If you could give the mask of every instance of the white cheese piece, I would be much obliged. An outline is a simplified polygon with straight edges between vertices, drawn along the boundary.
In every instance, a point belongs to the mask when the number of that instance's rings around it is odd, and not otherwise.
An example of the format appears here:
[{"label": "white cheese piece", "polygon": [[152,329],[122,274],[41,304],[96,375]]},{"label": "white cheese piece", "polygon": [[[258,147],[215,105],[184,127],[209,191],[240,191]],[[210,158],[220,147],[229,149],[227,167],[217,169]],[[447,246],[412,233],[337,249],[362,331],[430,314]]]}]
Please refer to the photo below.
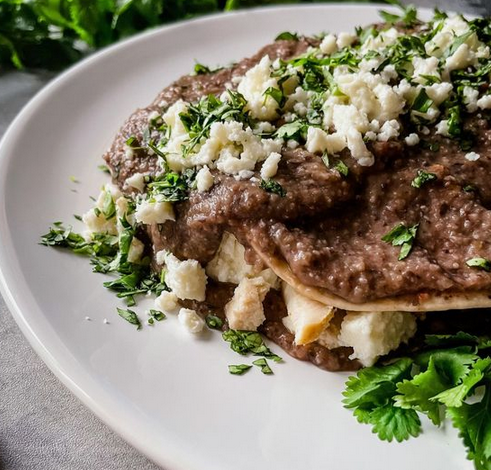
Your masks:
[{"label": "white cheese piece", "polygon": [[465,155],[465,159],[469,161],[476,161],[480,158],[480,154],[479,154],[475,152],[470,152]]},{"label": "white cheese piece", "polygon": [[[165,279],[166,283],[173,293],[180,299],[189,299],[201,301],[205,300],[207,277],[204,270],[197,260],[189,260],[181,261],[172,254],[168,252],[164,252],[163,257],[167,270]],[[162,256],[157,256],[157,261],[162,260]]]},{"label": "white cheese piece", "polygon": [[372,166],[374,163],[374,157],[372,153],[368,150],[362,136],[362,134],[355,129],[351,129],[347,134],[347,146],[350,151],[353,158],[355,158],[360,166]]},{"label": "white cheese piece", "polygon": [[393,45],[402,34],[396,29],[392,27],[386,31],[382,31],[374,38],[371,34],[364,42],[361,47],[361,51],[365,53],[372,50],[379,50],[387,48],[389,46]]},{"label": "white cheese piece", "polygon": [[388,141],[399,136],[400,126],[399,122],[396,120],[390,120],[392,121],[387,121],[383,124],[377,137],[377,140],[384,142]]},{"label": "white cheese piece", "polygon": [[319,46],[320,51],[324,54],[326,55],[330,55],[338,50],[336,41],[336,37],[332,34],[327,34],[323,39]]},{"label": "white cheese piece", "polygon": [[270,288],[269,284],[265,282],[263,278],[258,277],[256,278],[246,278],[242,279],[237,287],[231,300],[224,306],[224,311],[229,324],[230,328],[240,330],[255,331],[265,320],[264,312],[262,303],[266,295]]},{"label": "white cheese piece", "polygon": [[278,105],[276,101],[270,96],[263,94],[270,87],[278,88],[277,79],[271,76],[271,61],[268,56],[264,56],[258,64],[247,71],[243,79],[238,86],[238,91],[244,96],[247,101],[247,109],[251,111],[251,116],[257,119],[268,121],[276,118]]},{"label": "white cheese piece", "polygon": [[378,358],[397,348],[403,342],[405,342],[415,334],[417,326],[415,317],[413,314],[405,312],[348,312],[342,322],[339,337],[340,345],[354,348],[354,352],[349,359],[358,359],[362,365],[368,367],[374,364]]},{"label": "white cheese piece", "polygon": [[207,165],[199,170],[196,176],[196,180],[197,188],[198,192],[205,192],[209,190],[213,186],[214,182],[214,178]]},{"label": "white cheese piece", "polygon": [[138,204],[135,213],[135,218],[137,222],[149,225],[154,223],[159,224],[163,223],[168,220],[176,220],[171,202],[162,201],[164,202],[145,200]]},{"label": "white cheese piece", "polygon": [[143,192],[145,185],[145,175],[141,173],[135,173],[130,177],[126,179],[125,184],[128,187],[134,188],[138,190],[139,192]]},{"label": "white cheese piece", "polygon": [[276,152],[272,152],[267,158],[264,162],[261,168],[260,174],[262,179],[269,179],[275,176],[278,170],[278,165],[281,158],[281,154]]},{"label": "white cheese piece", "polygon": [[178,299],[175,293],[167,291],[163,291],[155,300],[154,304],[155,304],[156,309],[165,312],[172,312],[177,309],[179,305],[178,303]]},{"label": "white cheese piece", "polygon": [[449,131],[449,124],[448,120],[441,120],[436,126],[436,134],[442,135],[448,137],[450,136]]},{"label": "white cheese piece", "polygon": [[[429,98],[434,102],[434,106],[440,106],[449,96],[453,89],[452,83],[442,82],[444,83],[436,83],[432,85],[424,88]],[[420,89],[418,88],[418,94]]]},{"label": "white cheese piece", "polygon": [[405,138],[405,143],[409,146],[413,146],[417,145],[420,141],[420,139],[419,135],[415,133],[412,133]]},{"label": "white cheese piece", "polygon": [[483,109],[491,109],[491,95],[485,95],[478,100],[477,103],[478,108]]},{"label": "white cheese piece", "polygon": [[82,216],[82,220],[86,227],[86,232],[84,235],[87,240],[90,240],[93,233],[99,233],[104,234],[117,235],[116,219],[114,217],[108,220],[104,216],[101,212],[97,213],[95,209],[91,209]]},{"label": "white cheese piece", "polygon": [[162,117],[164,122],[170,127],[170,136],[168,141],[162,150],[166,154],[166,160],[170,168],[174,171],[181,171],[191,163],[186,159],[182,159],[181,152],[182,146],[189,140],[189,136],[180,118],[180,113],[187,113],[188,104],[181,100],[180,99],[168,108]]},{"label": "white cheese piece", "polygon": [[342,32],[338,34],[337,41],[336,43],[339,49],[343,49],[343,48],[351,46],[357,39],[357,35],[345,32]]},{"label": "white cheese piece", "polygon": [[297,292],[287,284],[283,282],[282,285],[283,296],[287,309],[289,322],[291,320],[291,327],[295,335],[295,343],[299,345],[307,344],[317,340],[319,336],[327,326],[334,314],[334,309],[323,304],[305,297]]},{"label": "white cheese piece", "polygon": [[479,92],[477,89],[467,86],[463,87],[463,100],[468,112],[471,113],[478,111],[478,102]]},{"label": "white cheese piece", "polygon": [[144,245],[138,238],[134,237],[133,236],[128,254],[128,261],[131,263],[135,263],[139,262],[144,251]]},{"label": "white cheese piece", "polygon": [[213,259],[206,265],[206,272],[209,276],[218,281],[239,284],[242,279],[246,277],[262,277],[272,288],[277,289],[279,285],[279,279],[269,267],[258,272],[257,268],[245,262],[245,249],[232,234],[225,232],[220,245]]},{"label": "white cheese piece", "polygon": [[460,45],[457,49],[451,56],[446,59],[444,71],[446,76],[449,76],[450,72],[456,70],[463,69],[473,64],[476,58],[474,53],[470,48],[468,44],[465,43]]},{"label": "white cheese piece", "polygon": [[336,133],[328,135],[324,130],[316,127],[309,127],[307,131],[307,135],[306,148],[309,152],[314,153],[326,151],[330,154],[334,154],[338,153],[346,147],[346,139],[340,133]]},{"label": "white cheese piece", "polygon": [[123,196],[117,199],[115,203],[116,209],[117,229],[118,233],[122,233],[125,229],[121,223],[121,220],[124,219],[132,226],[135,224],[135,220],[134,213],[129,213],[129,200]]},{"label": "white cheese piece", "polygon": [[178,319],[181,325],[189,332],[193,334],[197,334],[201,332],[204,328],[205,324],[204,320],[197,314],[195,310],[183,308],[178,312]]},{"label": "white cheese piece", "polygon": [[428,80],[422,75],[435,77],[440,79],[440,74],[438,70],[439,62],[437,57],[422,58],[422,57],[415,56],[412,61],[412,63],[414,70],[412,77],[414,83],[425,84]]}]

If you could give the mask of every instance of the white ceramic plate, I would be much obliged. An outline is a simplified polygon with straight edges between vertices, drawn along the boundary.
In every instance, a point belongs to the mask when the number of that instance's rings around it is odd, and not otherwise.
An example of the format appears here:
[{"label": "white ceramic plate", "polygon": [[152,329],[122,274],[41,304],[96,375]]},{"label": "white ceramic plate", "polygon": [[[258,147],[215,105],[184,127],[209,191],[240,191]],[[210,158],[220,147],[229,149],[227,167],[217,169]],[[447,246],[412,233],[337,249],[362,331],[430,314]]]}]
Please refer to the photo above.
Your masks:
[{"label": "white ceramic plate", "polygon": [[[64,251],[38,246],[39,238],[54,220],[73,221],[72,214],[82,214],[90,205],[89,195],[96,195],[106,177],[97,169],[101,155],[124,120],[134,109],[147,105],[165,85],[192,70],[195,59],[208,65],[225,64],[253,53],[284,29],[308,33],[350,30],[355,26],[378,20],[375,6],[320,5],[316,6],[257,10],[210,17],[163,28],[137,37],[96,54],[59,77],[34,98],[14,122],[0,145],[0,259],[2,292],[24,334],[53,372],[92,410],[133,445],[168,470],[238,470],[247,469],[288,470],[421,469],[461,470],[468,467],[462,445],[452,429],[426,429],[423,437],[401,444],[382,444],[366,426],[361,426],[341,404],[341,392],[347,375],[329,373],[287,357],[284,364],[274,365],[275,376],[265,376],[254,370],[242,377],[228,375],[227,364],[244,362],[215,334],[209,333],[198,340],[185,332],[174,318],[139,332],[116,315],[117,298],[102,287],[104,276],[92,274],[87,261]],[[81,184],[70,182],[69,175],[76,175]],[[136,311],[145,312],[142,304]]]}]

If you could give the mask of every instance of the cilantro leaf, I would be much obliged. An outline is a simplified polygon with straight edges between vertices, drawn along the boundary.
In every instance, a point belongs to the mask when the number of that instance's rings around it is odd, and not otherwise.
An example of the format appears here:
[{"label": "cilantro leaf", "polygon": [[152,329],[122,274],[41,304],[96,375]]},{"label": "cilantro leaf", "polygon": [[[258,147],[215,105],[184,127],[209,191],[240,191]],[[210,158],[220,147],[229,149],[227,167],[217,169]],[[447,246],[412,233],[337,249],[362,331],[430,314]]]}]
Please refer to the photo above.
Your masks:
[{"label": "cilantro leaf", "polygon": [[398,259],[401,260],[407,257],[412,249],[412,248],[416,235],[419,224],[414,225],[410,227],[407,227],[403,224],[398,224],[391,230],[387,234],[382,237],[382,241],[390,243],[394,246],[401,246],[400,253]]},{"label": "cilantro leaf", "polygon": [[219,330],[221,329],[224,323],[222,319],[216,315],[210,314],[206,316],[205,320],[207,325],[210,329],[214,329]]},{"label": "cilantro leaf", "polygon": [[436,179],[438,179],[437,178],[436,174],[427,172],[423,170],[418,170],[417,172],[417,176],[412,180],[411,185],[412,187],[416,188],[420,188],[427,183]]},{"label": "cilantro leaf", "polygon": [[265,344],[260,334],[253,331],[246,331],[229,329],[229,330],[223,332],[222,336],[225,341],[229,342],[232,350],[242,355],[245,355],[251,353],[256,356],[260,356],[271,359],[276,362],[280,362],[282,359],[271,351]]},{"label": "cilantro leaf", "polygon": [[286,31],[281,33],[275,38],[275,41],[282,40],[291,40],[298,41],[299,39],[298,34]]},{"label": "cilantro leaf", "polygon": [[466,261],[466,263],[469,267],[472,267],[479,268],[488,272],[491,271],[491,262],[488,260],[484,258],[478,257],[470,259]]},{"label": "cilantro leaf", "polygon": [[132,324],[137,326],[137,330],[140,330],[142,326],[140,321],[137,315],[134,311],[128,309],[124,310],[126,309],[117,308],[117,311],[120,316],[127,321]]},{"label": "cilantro leaf", "polygon": [[480,402],[472,404],[465,403],[460,407],[448,407],[447,414],[452,421],[454,427],[458,429],[460,437],[462,438],[468,452],[468,458],[474,460],[475,465],[477,470],[488,470],[491,466],[491,388],[489,382],[487,382],[484,396]]},{"label": "cilantro leaf", "polygon": [[265,180],[263,179],[260,183],[260,187],[267,192],[279,195],[281,197],[285,197],[287,193],[285,189],[276,181],[272,179]]},{"label": "cilantro leaf", "polygon": [[398,443],[408,439],[412,436],[416,437],[421,433],[421,422],[415,410],[399,408],[388,404],[377,408],[370,414],[369,420],[369,424],[373,424],[372,431],[377,434],[380,439],[386,441],[391,442],[394,438]]},{"label": "cilantro leaf", "polygon": [[240,364],[238,365],[229,365],[228,368],[230,374],[237,375],[242,375],[252,368],[252,365]]},{"label": "cilantro leaf", "polygon": [[260,367],[262,373],[266,375],[272,375],[273,373],[272,369],[271,369],[266,360],[267,359],[262,358],[260,359],[258,359],[252,362],[253,365]]}]

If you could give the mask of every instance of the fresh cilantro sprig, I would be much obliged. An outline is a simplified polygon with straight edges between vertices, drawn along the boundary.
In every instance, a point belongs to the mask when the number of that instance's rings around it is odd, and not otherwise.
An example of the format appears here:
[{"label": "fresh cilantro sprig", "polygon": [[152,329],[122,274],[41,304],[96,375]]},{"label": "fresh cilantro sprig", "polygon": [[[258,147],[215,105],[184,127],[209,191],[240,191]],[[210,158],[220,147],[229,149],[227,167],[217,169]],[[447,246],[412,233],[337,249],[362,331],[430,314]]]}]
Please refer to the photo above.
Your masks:
[{"label": "fresh cilantro sprig", "polygon": [[272,179],[263,180],[260,181],[260,187],[265,191],[269,193],[276,194],[281,197],[286,197],[287,192],[286,191],[281,184],[276,181]]},{"label": "fresh cilantro sprig", "polygon": [[[478,470],[491,470],[491,453],[490,449],[491,433],[491,358],[482,356],[483,352],[490,347],[489,337],[481,338],[461,332],[454,335],[430,335],[426,337],[426,350],[410,358],[401,358],[387,365],[370,367],[361,370],[347,381],[343,400],[345,407],[351,409],[359,422],[369,424],[380,439],[388,441],[396,440],[400,442],[419,435],[421,431],[420,414],[426,415],[434,425],[441,425],[442,416],[447,416],[458,430],[468,452],[468,458],[473,460]],[[484,387],[483,396],[476,395],[477,387]],[[473,396],[472,404],[468,401]]]},{"label": "fresh cilantro sprig", "polygon": [[279,362],[282,361],[281,357],[275,354],[267,347],[259,333],[252,331],[246,331],[229,329],[229,330],[223,332],[222,336],[225,341],[230,343],[231,349],[239,354],[243,355],[252,354],[256,356],[260,356],[271,359],[275,362]]}]

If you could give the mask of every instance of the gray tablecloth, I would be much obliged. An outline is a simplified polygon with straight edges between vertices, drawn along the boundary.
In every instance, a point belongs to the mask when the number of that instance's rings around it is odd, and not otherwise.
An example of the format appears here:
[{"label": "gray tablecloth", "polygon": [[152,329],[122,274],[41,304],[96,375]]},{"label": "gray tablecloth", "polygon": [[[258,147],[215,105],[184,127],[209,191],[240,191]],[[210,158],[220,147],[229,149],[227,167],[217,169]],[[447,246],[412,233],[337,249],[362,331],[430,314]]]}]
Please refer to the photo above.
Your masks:
[{"label": "gray tablecloth", "polygon": [[[123,441],[88,411],[57,380],[32,350],[22,335],[9,313],[2,298],[0,296],[0,470],[154,470],[158,468]],[[0,137],[26,101],[52,77],[48,74],[31,74],[14,72],[0,76]],[[437,5],[456,10],[483,14],[491,12],[491,0],[420,0],[413,2],[425,6]]]}]

